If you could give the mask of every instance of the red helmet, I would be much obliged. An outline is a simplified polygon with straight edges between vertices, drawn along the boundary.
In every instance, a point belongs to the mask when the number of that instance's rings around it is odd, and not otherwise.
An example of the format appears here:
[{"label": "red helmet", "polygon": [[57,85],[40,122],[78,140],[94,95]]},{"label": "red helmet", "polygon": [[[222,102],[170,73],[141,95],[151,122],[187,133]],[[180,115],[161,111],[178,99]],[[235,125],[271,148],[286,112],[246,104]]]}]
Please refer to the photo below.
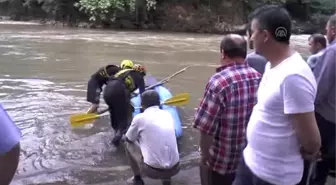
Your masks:
[{"label": "red helmet", "polygon": [[144,66],[139,64],[135,64],[133,67],[134,70],[139,72],[144,75],[146,75],[146,70]]}]

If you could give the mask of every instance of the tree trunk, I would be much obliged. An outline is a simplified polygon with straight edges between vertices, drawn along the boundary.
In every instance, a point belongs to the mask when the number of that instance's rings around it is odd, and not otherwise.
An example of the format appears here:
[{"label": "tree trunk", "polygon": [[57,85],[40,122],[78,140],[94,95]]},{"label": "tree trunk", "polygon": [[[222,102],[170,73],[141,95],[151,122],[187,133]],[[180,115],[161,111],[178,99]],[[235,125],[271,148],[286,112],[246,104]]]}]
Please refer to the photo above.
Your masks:
[{"label": "tree trunk", "polygon": [[145,0],[136,0],[135,6],[136,16],[136,24],[139,26],[143,25],[147,20],[147,1]]}]

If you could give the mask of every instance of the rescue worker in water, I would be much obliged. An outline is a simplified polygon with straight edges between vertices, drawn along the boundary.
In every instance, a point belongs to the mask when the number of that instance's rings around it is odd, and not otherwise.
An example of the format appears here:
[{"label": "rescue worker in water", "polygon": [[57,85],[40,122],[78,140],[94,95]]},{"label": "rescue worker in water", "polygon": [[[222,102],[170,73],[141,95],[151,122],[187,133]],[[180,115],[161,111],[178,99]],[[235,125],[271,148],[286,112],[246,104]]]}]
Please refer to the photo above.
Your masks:
[{"label": "rescue worker in water", "polygon": [[139,93],[141,94],[144,92],[145,88],[144,76],[146,75],[146,70],[142,65],[136,64],[134,65],[132,61],[128,60],[123,60],[120,67],[113,65],[108,65],[99,69],[96,73],[93,74],[88,82],[87,95],[87,101],[93,103],[87,113],[96,113],[99,106],[100,95],[104,84],[106,85],[104,89],[103,96],[105,101],[109,108],[110,117],[111,125],[115,133],[112,143],[116,146],[118,146],[122,137],[122,135],[126,132],[129,125],[129,120],[132,116],[132,107],[130,102],[131,94],[134,91],[139,88]]}]

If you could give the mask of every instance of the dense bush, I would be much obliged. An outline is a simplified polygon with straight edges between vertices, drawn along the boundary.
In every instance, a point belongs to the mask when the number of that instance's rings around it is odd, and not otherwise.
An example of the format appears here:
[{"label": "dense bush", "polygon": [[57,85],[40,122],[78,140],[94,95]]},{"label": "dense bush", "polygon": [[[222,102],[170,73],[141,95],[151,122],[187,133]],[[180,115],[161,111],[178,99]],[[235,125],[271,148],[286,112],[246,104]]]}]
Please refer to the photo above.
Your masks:
[{"label": "dense bush", "polygon": [[[112,21],[116,18],[116,13],[119,11],[123,12],[128,11],[128,13],[134,13],[139,3],[141,7],[141,3],[137,0],[79,0],[79,2],[75,3],[74,6],[78,8],[79,8],[79,10],[84,12],[89,15],[89,20],[94,22],[99,21]],[[146,4],[143,6],[146,6],[148,10],[152,8],[155,9],[156,4],[156,0],[145,0]]]},{"label": "dense bush", "polygon": [[[56,22],[70,23],[77,26],[79,22],[83,22],[89,26],[98,27],[109,27],[114,26],[118,28],[133,28],[137,27],[142,28],[151,27],[164,28],[169,29],[173,27],[179,26],[190,27],[185,30],[201,31],[199,30],[213,30],[209,27],[215,27],[219,25],[221,31],[226,27],[230,30],[234,25],[240,25],[246,22],[247,15],[253,10],[258,7],[265,4],[283,4],[290,12],[293,18],[302,22],[321,27],[325,24],[325,20],[335,11],[335,0],[0,0],[0,15],[8,16],[12,19],[17,20],[29,20],[33,19],[52,20]],[[88,20],[92,23],[87,24]]]}]

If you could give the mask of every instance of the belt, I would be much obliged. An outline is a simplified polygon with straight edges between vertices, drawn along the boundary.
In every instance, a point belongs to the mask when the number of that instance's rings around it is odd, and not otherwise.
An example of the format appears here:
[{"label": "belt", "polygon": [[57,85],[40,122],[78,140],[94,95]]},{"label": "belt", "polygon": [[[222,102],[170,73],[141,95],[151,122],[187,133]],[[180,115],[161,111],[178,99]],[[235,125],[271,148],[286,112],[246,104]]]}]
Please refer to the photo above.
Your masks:
[{"label": "belt", "polygon": [[157,171],[164,171],[173,169],[179,166],[179,162],[178,161],[175,165],[170,168],[166,169],[158,168],[153,167],[145,163],[144,164],[148,167]]}]

